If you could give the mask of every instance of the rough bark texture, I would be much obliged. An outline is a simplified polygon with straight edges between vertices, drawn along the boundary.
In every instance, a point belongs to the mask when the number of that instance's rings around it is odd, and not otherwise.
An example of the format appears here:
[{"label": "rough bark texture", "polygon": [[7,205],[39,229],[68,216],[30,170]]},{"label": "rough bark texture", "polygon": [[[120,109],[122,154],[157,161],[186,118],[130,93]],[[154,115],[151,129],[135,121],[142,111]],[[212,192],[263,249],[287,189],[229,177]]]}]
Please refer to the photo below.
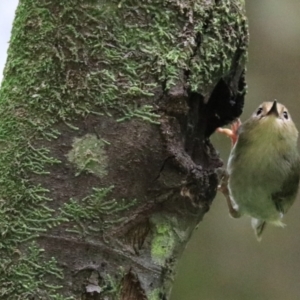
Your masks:
[{"label": "rough bark texture", "polygon": [[58,1],[20,0],[16,15],[0,98],[0,163],[1,167],[0,182],[0,299],[168,299],[173,278],[175,265],[193,231],[208,209],[216,193],[220,161],[208,139],[216,128],[232,121],[241,114],[245,93],[244,70],[248,35],[243,0],[211,1],[207,0],[89,1],[62,0]]}]

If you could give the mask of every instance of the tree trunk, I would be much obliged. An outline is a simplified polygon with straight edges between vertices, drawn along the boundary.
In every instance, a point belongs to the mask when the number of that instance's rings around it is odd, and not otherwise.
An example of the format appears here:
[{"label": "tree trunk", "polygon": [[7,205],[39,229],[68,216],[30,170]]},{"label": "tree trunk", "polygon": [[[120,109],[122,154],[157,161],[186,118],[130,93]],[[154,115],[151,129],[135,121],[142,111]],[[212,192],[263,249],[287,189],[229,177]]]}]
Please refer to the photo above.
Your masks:
[{"label": "tree trunk", "polygon": [[101,1],[65,0],[55,1],[33,0],[20,0],[16,14],[0,98],[0,163],[1,167],[0,182],[0,299],[147,299],[156,300],[169,298],[176,263],[193,231],[209,208],[217,190],[218,172],[222,164],[209,141],[209,137],[216,128],[232,121],[241,114],[245,92],[244,71],[248,37],[243,0],[210,1],[198,0]]}]

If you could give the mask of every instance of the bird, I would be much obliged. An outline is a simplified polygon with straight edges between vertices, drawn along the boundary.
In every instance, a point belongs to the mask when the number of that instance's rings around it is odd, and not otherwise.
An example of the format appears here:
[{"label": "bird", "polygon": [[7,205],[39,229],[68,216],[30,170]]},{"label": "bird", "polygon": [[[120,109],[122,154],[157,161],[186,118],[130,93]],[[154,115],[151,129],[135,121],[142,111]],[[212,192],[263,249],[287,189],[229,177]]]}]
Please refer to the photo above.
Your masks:
[{"label": "bird", "polygon": [[242,124],[239,119],[232,124],[231,129],[223,128],[216,129],[218,132],[223,133],[231,138],[232,142],[232,148],[229,157],[226,172],[218,189],[225,195],[231,216],[235,218],[247,215],[252,218],[251,223],[259,242],[267,223],[283,227],[286,225],[281,221],[283,217],[295,201],[297,195],[300,176],[300,160],[299,153],[297,149],[298,133],[297,129],[286,107],[275,100],[272,102],[264,102],[257,108],[249,119]]}]

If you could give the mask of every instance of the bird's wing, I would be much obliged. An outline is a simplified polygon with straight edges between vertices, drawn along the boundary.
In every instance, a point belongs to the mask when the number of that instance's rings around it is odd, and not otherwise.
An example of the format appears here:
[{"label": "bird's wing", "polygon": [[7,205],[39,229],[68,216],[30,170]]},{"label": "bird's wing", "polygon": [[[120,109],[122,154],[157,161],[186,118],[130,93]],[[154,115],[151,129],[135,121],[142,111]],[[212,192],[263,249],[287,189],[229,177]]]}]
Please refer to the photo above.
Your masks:
[{"label": "bird's wing", "polygon": [[276,207],[277,211],[283,214],[286,213],[295,200],[297,194],[300,176],[300,161],[298,160],[297,162],[291,165],[291,168],[289,173],[286,179],[283,183],[280,190],[277,192],[272,194],[272,199]]}]

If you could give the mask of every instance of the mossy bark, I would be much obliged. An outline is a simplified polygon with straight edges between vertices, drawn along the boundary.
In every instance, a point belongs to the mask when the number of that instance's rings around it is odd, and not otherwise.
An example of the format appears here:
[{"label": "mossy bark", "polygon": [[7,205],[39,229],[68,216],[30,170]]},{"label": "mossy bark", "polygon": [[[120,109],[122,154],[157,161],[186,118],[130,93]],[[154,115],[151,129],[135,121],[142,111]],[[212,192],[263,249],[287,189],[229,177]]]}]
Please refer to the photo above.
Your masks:
[{"label": "mossy bark", "polygon": [[248,35],[243,0],[210,1],[164,0],[137,1],[133,0],[109,1],[62,0],[58,1],[20,0],[16,14],[0,97],[0,169],[0,299],[168,299],[174,275],[175,265],[193,231],[208,209],[216,193],[219,169],[222,165],[208,138],[216,128],[232,121],[241,114],[245,91],[244,73]]}]

